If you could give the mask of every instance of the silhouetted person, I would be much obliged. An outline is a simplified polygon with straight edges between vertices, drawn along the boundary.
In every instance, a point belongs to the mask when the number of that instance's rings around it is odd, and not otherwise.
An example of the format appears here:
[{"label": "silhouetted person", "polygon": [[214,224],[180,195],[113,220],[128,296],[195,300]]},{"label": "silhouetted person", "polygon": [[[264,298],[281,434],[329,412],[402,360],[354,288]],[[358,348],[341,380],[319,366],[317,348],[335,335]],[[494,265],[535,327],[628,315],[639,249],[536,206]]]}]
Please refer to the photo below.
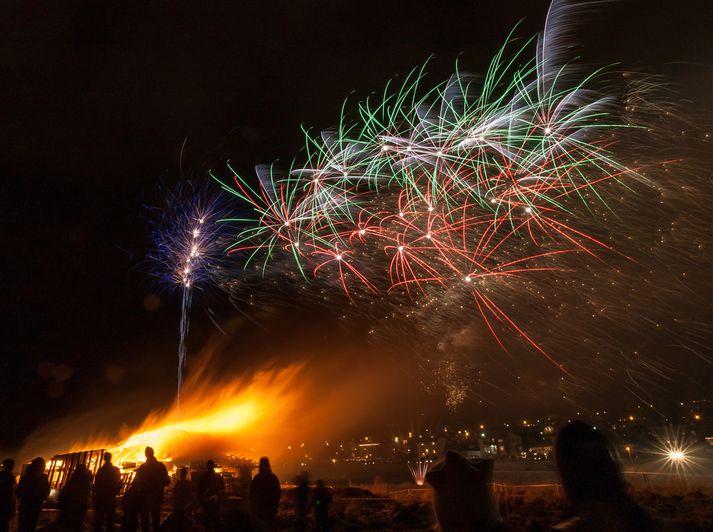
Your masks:
[{"label": "silhouetted person", "polygon": [[37,525],[43,502],[48,496],[50,492],[50,487],[47,476],[44,472],[46,463],[42,457],[36,457],[26,469],[19,482],[17,487],[16,494],[19,502],[18,515],[18,532],[34,532]]},{"label": "silhouetted person", "polygon": [[295,493],[295,509],[297,520],[297,526],[298,530],[305,530],[307,523],[307,516],[309,504],[310,489],[309,482],[309,477],[307,472],[302,472],[297,478]]},{"label": "silhouetted person", "polygon": [[433,488],[433,506],[442,532],[457,532],[468,531],[487,532],[503,530],[502,522],[492,489],[493,459],[481,459],[470,461],[463,456],[453,451],[449,451],[441,462],[434,465],[424,478]]},{"label": "silhouetted person", "polygon": [[69,532],[80,532],[82,529],[91,490],[92,474],[84,464],[78,464],[62,489],[59,496],[59,516],[58,523],[61,530]]},{"label": "silhouetted person", "polygon": [[191,506],[195,503],[196,497],[195,489],[192,481],[188,477],[188,468],[182,467],[179,471],[172,492],[172,507],[174,513],[190,516]]},{"label": "silhouetted person", "polygon": [[160,532],[192,532],[196,529],[190,515],[191,507],[195,501],[195,490],[193,484],[188,478],[188,468],[182,467],[178,471],[174,485],[171,492],[172,513],[160,524]]},{"label": "silhouetted person", "polygon": [[646,532],[659,530],[652,518],[630,498],[624,484],[619,475],[618,466],[609,453],[607,440],[602,433],[591,426],[580,421],[574,421],[566,426],[558,433],[555,444],[555,459],[573,517],[557,526],[557,530],[577,531]]},{"label": "silhouetted person", "polygon": [[250,490],[250,506],[253,513],[265,526],[272,530],[276,529],[277,521],[277,513],[279,505],[281,490],[278,478],[272,471],[268,457],[262,457],[259,461],[259,471],[252,480]]},{"label": "silhouetted person", "polygon": [[170,481],[167,470],[164,464],[155,459],[153,447],[146,447],[145,452],[146,462],[139,467],[136,473],[134,482],[140,495],[140,510],[141,528],[142,532],[150,532],[150,530],[157,530],[159,523],[160,525],[161,508],[164,498],[164,488],[169,485]]},{"label": "silhouetted person", "polygon": [[116,498],[120,491],[122,483],[121,474],[118,467],[114,466],[111,461],[112,457],[111,453],[107,452],[103,455],[104,462],[97,472],[94,485],[93,499],[94,515],[94,532],[100,532],[104,526],[107,532],[113,532],[115,519],[116,507]]},{"label": "silhouetted person", "polygon": [[224,493],[224,482],[221,476],[215,472],[215,464],[212,460],[208,460],[206,470],[201,476],[198,483],[198,499],[200,503],[207,531],[212,532],[216,530],[220,519],[220,507]]},{"label": "silhouetted person", "polygon": [[136,532],[138,527],[139,515],[141,508],[141,495],[138,486],[133,482],[126,491],[122,499],[122,503],[123,517],[121,525],[121,532]]},{"label": "silhouetted person", "polygon": [[13,459],[7,458],[2,462],[2,470],[0,470],[0,532],[8,532],[9,528],[9,523],[15,512],[15,499],[16,481],[14,471],[15,463]]},{"label": "silhouetted person", "polygon": [[329,508],[332,501],[332,495],[330,491],[325,485],[323,480],[317,480],[313,495],[313,500],[315,523],[315,528],[317,532],[325,532],[329,530]]}]

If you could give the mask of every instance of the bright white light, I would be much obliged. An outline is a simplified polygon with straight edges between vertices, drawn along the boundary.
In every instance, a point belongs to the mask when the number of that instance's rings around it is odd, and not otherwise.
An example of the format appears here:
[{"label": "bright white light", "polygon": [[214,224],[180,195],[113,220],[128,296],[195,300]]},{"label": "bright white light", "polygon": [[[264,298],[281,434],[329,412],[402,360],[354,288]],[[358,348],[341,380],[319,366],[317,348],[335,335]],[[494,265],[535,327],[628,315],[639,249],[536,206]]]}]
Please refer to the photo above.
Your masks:
[{"label": "bright white light", "polygon": [[287,220],[285,223],[284,221],[284,226],[287,227],[291,226],[290,225],[290,224]]},{"label": "bright white light", "polygon": [[429,233],[431,232],[427,233],[426,238],[430,240],[432,237],[431,238],[431,233]]},{"label": "bright white light", "polygon": [[404,248],[404,246],[398,246],[398,250],[399,252],[403,252]]},{"label": "bright white light", "polygon": [[404,217],[404,212],[399,212],[399,216],[402,217]]},{"label": "bright white light", "polygon": [[300,246],[299,242],[294,242],[293,245],[295,248],[299,248]]},{"label": "bright white light", "polygon": [[432,212],[434,210],[433,206],[429,205],[427,210],[430,212]]},{"label": "bright white light", "polygon": [[199,221],[200,224],[203,224],[205,220],[204,218],[200,218]]},{"label": "bright white light", "polygon": [[381,150],[383,151],[387,151],[389,150],[389,146],[385,145],[383,146],[382,146]]},{"label": "bright white light", "polygon": [[525,208],[525,212],[529,214],[530,212],[531,214],[532,210],[530,207],[526,207],[528,208]]},{"label": "bright white light", "polygon": [[335,257],[337,261],[341,261],[342,260],[342,256],[341,254],[337,254],[339,255],[335,255],[337,256]]},{"label": "bright white light", "polygon": [[661,467],[666,473],[673,474],[680,477],[686,477],[697,472],[701,464],[698,462],[695,451],[696,442],[679,429],[672,427],[668,427],[665,432],[657,436],[658,444],[656,447],[661,458]]},{"label": "bright white light", "polygon": [[199,236],[200,232],[198,229],[194,229],[193,232],[193,237],[195,238]]},{"label": "bright white light", "polygon": [[412,151],[412,147],[410,146],[409,145],[406,149],[407,152],[411,152]]},{"label": "bright white light", "polygon": [[551,134],[552,130],[550,127],[546,127],[544,130],[545,134]]},{"label": "bright white light", "polygon": [[366,230],[364,229],[360,229],[359,232],[360,235],[364,235],[366,232]]},{"label": "bright white light", "polygon": [[467,277],[466,275],[464,279],[466,283],[467,281],[468,283],[472,281],[471,277],[468,274]]},{"label": "bright white light", "polygon": [[496,198],[491,198],[490,201],[491,204],[495,204],[497,202]]},{"label": "bright white light", "polygon": [[444,153],[440,150],[436,152],[436,155],[439,157],[441,157],[443,154]]},{"label": "bright white light", "polygon": [[679,450],[673,450],[669,452],[669,458],[674,461],[682,461],[686,459],[685,454],[683,451]]}]

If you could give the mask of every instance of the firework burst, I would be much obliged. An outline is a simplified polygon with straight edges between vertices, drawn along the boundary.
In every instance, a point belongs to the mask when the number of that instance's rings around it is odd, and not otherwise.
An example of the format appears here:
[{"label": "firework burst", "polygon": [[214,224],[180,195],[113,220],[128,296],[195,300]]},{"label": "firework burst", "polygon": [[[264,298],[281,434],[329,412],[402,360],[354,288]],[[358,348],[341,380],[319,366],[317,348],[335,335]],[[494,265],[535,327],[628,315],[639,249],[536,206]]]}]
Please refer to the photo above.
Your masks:
[{"label": "firework burst", "polygon": [[[423,335],[438,339],[419,361],[430,377],[442,382],[450,407],[462,403],[480,383],[499,395],[505,387],[486,380],[488,366],[517,380],[517,385],[539,399],[546,384],[534,371],[521,372],[513,349],[537,352],[548,365],[550,388],[561,398],[600,389],[603,382],[626,388],[640,399],[675,371],[671,348],[711,363],[704,338],[709,338],[711,324],[698,318],[711,304],[690,287],[710,282],[694,272],[708,269],[704,252],[713,240],[702,220],[709,220],[710,185],[699,178],[710,171],[695,163],[702,146],[694,146],[694,137],[704,138],[673,104],[660,78],[572,64],[569,35],[582,7],[590,3],[554,1],[541,34],[523,42],[511,34],[480,77],[458,69],[448,80],[431,85],[424,65],[359,103],[343,106],[337,126],[317,134],[306,129],[303,153],[288,166],[261,165],[250,178],[228,165],[228,174],[216,178],[237,205],[221,218],[234,230],[226,248],[231,260],[219,272],[209,267],[210,276],[237,301],[264,308],[279,298],[367,316],[371,338],[413,345],[410,354],[424,352]],[[170,283],[182,287],[186,248],[170,230],[165,249],[181,249],[176,257],[166,253]],[[697,306],[680,304],[684,292],[697,300]],[[635,348],[644,338],[651,351]]]},{"label": "firework burst", "polygon": [[226,211],[224,200],[206,187],[198,188],[189,183],[184,183],[166,195],[165,208],[153,209],[158,214],[152,222],[153,247],[148,256],[152,266],[152,271],[162,289],[171,292],[179,290],[181,294],[181,318],[179,330],[177,402],[180,402],[180,395],[185,369],[187,353],[186,341],[190,323],[190,311],[195,290],[202,290],[217,285],[217,276],[221,271],[225,253],[227,225],[219,223]]},{"label": "firework burst", "polygon": [[[305,160],[282,173],[273,167],[258,167],[256,185],[232,170],[232,183],[223,186],[253,213],[230,221],[243,224],[228,252],[239,257],[246,268],[256,262],[261,272],[292,269],[305,278],[338,288],[349,299],[387,295],[405,298],[414,305],[430,301],[435,291],[465,293],[498,343],[503,345],[497,330],[507,328],[565,373],[567,368],[547,351],[508,313],[501,295],[530,276],[550,272],[567,273],[563,255],[574,254],[604,263],[603,255],[616,254],[614,248],[588,231],[609,208],[605,197],[613,192],[625,193],[632,183],[648,183],[642,174],[617,159],[614,149],[623,130],[641,127],[621,119],[617,98],[597,90],[600,71],[576,78],[572,67],[560,60],[555,22],[549,22],[540,37],[516,48],[510,40],[497,52],[482,81],[458,71],[448,81],[425,89],[425,66],[409,73],[400,89],[387,88],[381,100],[368,99],[357,105],[356,119],[349,120],[344,112],[338,126],[315,137],[306,132]],[[555,2],[551,16],[561,24],[561,5]]]}]

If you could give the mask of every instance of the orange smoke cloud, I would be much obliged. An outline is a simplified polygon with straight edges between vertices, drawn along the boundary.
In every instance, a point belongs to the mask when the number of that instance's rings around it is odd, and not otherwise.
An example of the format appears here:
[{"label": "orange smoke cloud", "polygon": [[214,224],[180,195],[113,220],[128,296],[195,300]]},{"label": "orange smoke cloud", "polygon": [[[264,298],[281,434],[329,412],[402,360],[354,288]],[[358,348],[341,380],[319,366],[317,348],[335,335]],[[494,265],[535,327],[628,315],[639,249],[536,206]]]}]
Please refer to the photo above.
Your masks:
[{"label": "orange smoke cloud", "polygon": [[121,429],[119,433],[87,437],[100,420],[112,419],[119,427],[123,422],[120,405],[107,405],[95,411],[57,421],[42,428],[29,438],[24,450],[20,454],[23,459],[40,454],[47,457],[61,453],[92,449],[107,449],[113,453],[115,463],[142,462],[145,446],[152,446],[161,460],[170,461],[216,458],[227,455],[250,458],[267,455],[279,460],[291,447],[320,442],[341,436],[347,431],[352,432],[390,388],[389,378],[377,370],[355,365],[345,372],[343,362],[318,360],[308,363],[267,364],[260,370],[237,375],[221,367],[214,356],[221,346],[215,344],[196,359],[182,390],[180,408],[175,405],[152,411],[137,427]]}]

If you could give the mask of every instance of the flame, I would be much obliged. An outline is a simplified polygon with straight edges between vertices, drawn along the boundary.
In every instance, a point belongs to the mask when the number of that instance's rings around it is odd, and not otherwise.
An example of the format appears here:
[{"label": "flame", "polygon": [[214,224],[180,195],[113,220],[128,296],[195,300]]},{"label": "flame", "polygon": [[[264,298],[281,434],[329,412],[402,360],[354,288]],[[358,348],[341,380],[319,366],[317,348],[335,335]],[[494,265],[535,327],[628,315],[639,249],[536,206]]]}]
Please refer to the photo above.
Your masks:
[{"label": "flame", "polygon": [[154,447],[158,458],[168,462],[191,457],[204,457],[211,454],[227,454],[254,459],[259,454],[278,453],[283,441],[290,438],[289,423],[302,407],[308,388],[302,365],[292,365],[285,368],[260,371],[249,379],[238,378],[218,386],[208,381],[201,382],[200,375],[186,383],[180,407],[174,406],[165,411],[154,412],[135,430],[118,443],[96,440],[73,445],[73,451],[91,448],[105,448],[113,453],[114,463],[143,462],[145,446]]},{"label": "flame", "polygon": [[[18,453],[23,459],[39,456],[49,457],[70,452],[105,449],[112,453],[114,463],[131,470],[134,464],[143,463],[145,447],[152,446],[159,460],[179,466],[212,458],[218,463],[236,458],[256,459],[265,455],[287,467],[295,461],[295,453],[290,449],[300,449],[300,457],[321,452],[325,442],[353,432],[355,426],[383,409],[383,398],[392,392],[392,378],[377,365],[361,364],[358,356],[350,356],[349,370],[345,372],[344,357],[300,357],[300,362],[265,362],[261,369],[236,372],[226,350],[232,337],[204,348],[202,355],[195,358],[181,392],[180,408],[175,405],[151,411],[140,424],[117,430],[112,427],[125,427],[125,420],[144,405],[134,405],[129,397],[117,403],[102,405],[55,420],[35,430]],[[359,353],[346,346],[345,353]]]}]

